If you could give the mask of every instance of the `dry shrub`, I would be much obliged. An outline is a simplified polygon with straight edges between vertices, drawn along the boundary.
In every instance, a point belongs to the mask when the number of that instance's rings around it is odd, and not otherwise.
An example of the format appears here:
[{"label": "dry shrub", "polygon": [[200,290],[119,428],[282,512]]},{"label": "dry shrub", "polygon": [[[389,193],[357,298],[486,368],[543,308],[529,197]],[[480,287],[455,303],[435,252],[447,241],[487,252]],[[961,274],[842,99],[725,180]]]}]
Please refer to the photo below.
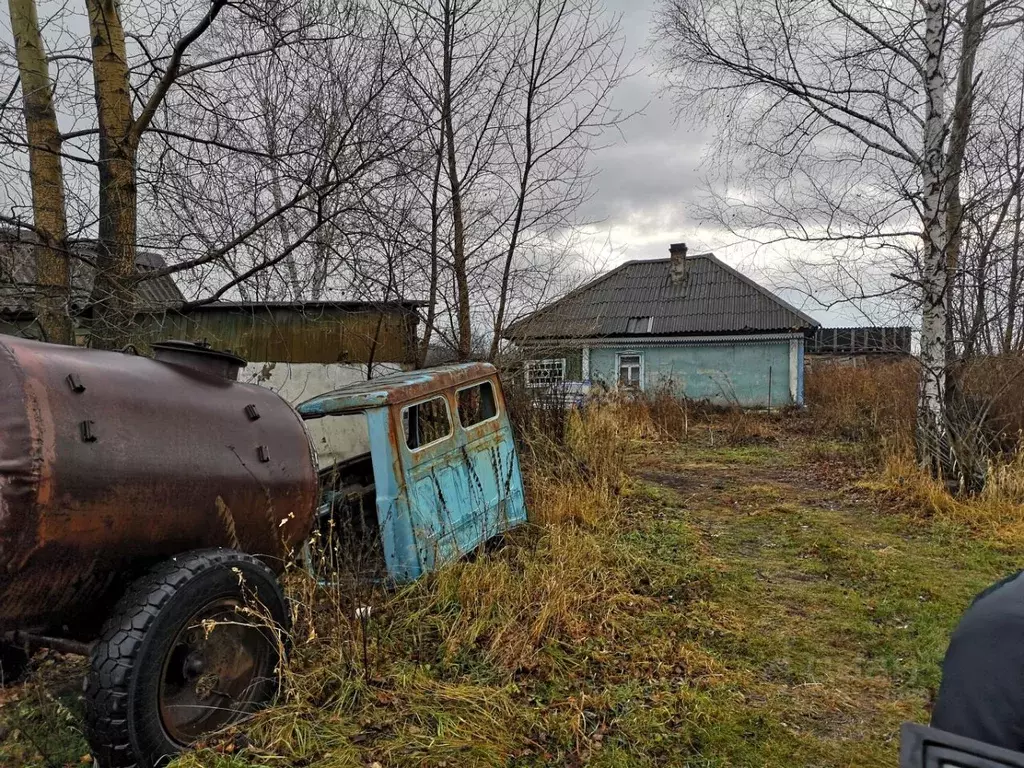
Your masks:
[{"label": "dry shrub", "polygon": [[717,420],[718,434],[725,444],[733,446],[761,445],[774,443],[782,436],[783,426],[780,417],[789,411],[779,411],[770,413],[749,411],[736,407],[731,407]]},{"label": "dry shrub", "polygon": [[692,426],[707,417],[701,404],[677,396],[670,385],[663,385],[653,390],[633,397],[631,405],[635,411],[635,420],[637,424],[647,425],[656,432],[658,437],[680,440],[688,437]]},{"label": "dry shrub", "polygon": [[1009,453],[1015,451],[1021,434],[1024,429],[1024,354],[977,357],[954,368],[952,375],[955,387],[966,404],[976,412],[984,414],[985,431],[994,448]]},{"label": "dry shrub", "polygon": [[502,388],[517,447],[525,463],[542,462],[552,456],[556,457],[566,450],[570,418],[573,410],[568,401],[556,392],[526,388],[520,376],[507,376],[502,379]]},{"label": "dry shrub", "polygon": [[950,521],[1017,546],[1024,544],[1024,451],[1019,451],[1009,460],[996,459],[990,463],[983,491],[973,495],[955,495],[950,492],[948,484],[934,477],[922,468],[908,454],[894,454],[887,459],[883,474],[883,486],[910,510]]},{"label": "dry shrub", "polygon": [[912,450],[919,375],[919,367],[915,361],[903,359],[898,361],[872,363],[857,366],[832,363],[820,363],[810,368],[805,379],[806,399],[815,427],[824,434],[862,443],[878,457],[891,453],[903,455]]},{"label": "dry shrub", "polygon": [[960,471],[970,470],[973,476],[959,484],[933,476],[916,463],[914,449],[914,427],[919,369],[915,360],[862,366],[826,365],[814,369],[807,377],[807,398],[815,427],[827,434],[860,442],[883,464],[882,485],[909,510],[945,519],[1000,538],[1024,542],[1024,456],[1020,441],[1020,424],[1024,424],[1024,379],[1021,359],[988,357],[962,364],[951,372],[952,401],[949,412]]}]

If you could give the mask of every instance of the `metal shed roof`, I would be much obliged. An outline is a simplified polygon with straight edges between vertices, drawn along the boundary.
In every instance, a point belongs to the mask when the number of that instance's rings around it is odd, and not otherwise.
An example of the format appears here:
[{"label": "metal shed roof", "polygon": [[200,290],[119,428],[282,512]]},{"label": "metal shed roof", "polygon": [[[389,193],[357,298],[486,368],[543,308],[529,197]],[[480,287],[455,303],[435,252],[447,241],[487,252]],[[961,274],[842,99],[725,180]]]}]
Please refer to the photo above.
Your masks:
[{"label": "metal shed roof", "polygon": [[[36,282],[36,268],[33,250],[34,243],[25,239],[14,239],[7,233],[0,233],[0,314],[15,315],[33,313],[32,301]],[[69,248],[79,258],[72,258],[72,302],[75,309],[84,308],[88,303],[95,276],[93,265],[97,248],[93,241],[71,241]],[[137,295],[140,310],[158,310],[180,305],[185,299],[170,275],[138,282]],[[165,267],[166,263],[159,254],[139,251],[136,257],[136,267],[140,273]]]},{"label": "metal shed roof", "polygon": [[685,257],[686,277],[681,283],[671,280],[671,259],[630,261],[574,291],[561,299],[512,324],[505,332],[505,337],[517,341],[617,336],[649,336],[746,333],[792,331],[820,327],[817,321],[709,253]]}]

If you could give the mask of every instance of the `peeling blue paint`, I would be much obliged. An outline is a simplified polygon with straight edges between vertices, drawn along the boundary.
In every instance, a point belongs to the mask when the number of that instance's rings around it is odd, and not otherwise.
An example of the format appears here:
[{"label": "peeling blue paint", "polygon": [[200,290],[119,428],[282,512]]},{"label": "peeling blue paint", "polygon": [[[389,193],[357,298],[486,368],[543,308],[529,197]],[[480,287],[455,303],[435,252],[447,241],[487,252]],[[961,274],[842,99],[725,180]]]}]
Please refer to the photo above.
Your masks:
[{"label": "peeling blue paint", "polygon": [[[397,374],[365,382],[356,383],[301,404],[297,409],[306,418],[366,412],[376,494],[377,515],[388,576],[393,582],[408,582],[472,551],[494,537],[528,521],[521,470],[496,369],[488,364],[474,363]],[[439,396],[446,398],[453,427],[448,437],[418,449],[410,449],[406,442],[402,418],[403,408]],[[458,417],[457,390],[487,381],[494,387],[497,416],[464,428]]]}]

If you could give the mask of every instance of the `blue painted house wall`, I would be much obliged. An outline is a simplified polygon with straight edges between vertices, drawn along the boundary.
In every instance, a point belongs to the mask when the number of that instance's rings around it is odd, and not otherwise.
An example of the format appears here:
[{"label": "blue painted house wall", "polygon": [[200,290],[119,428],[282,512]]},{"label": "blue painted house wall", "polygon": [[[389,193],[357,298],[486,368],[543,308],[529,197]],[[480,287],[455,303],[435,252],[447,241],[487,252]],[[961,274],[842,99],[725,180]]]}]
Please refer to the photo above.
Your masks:
[{"label": "blue painted house wall", "polygon": [[676,394],[693,399],[751,407],[779,406],[803,403],[804,340],[800,338],[768,341],[720,341],[678,344],[603,346],[589,348],[589,379],[614,387],[618,379],[618,354],[642,355],[643,388],[649,391],[668,384]]}]

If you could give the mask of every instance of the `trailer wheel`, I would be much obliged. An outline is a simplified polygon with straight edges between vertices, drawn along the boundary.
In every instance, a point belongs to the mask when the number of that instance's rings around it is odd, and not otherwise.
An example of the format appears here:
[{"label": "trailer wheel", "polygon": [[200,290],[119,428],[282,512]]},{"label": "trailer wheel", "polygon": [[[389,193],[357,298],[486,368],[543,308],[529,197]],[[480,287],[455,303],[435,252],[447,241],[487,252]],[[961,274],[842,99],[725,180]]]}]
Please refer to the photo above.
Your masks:
[{"label": "trailer wheel", "polygon": [[273,572],[256,558],[233,550],[217,549],[192,552],[160,565],[129,588],[94,646],[85,685],[86,737],[102,768],[152,768],[208,734],[238,721],[270,701],[277,691],[277,671],[289,615],[282,589]]}]

